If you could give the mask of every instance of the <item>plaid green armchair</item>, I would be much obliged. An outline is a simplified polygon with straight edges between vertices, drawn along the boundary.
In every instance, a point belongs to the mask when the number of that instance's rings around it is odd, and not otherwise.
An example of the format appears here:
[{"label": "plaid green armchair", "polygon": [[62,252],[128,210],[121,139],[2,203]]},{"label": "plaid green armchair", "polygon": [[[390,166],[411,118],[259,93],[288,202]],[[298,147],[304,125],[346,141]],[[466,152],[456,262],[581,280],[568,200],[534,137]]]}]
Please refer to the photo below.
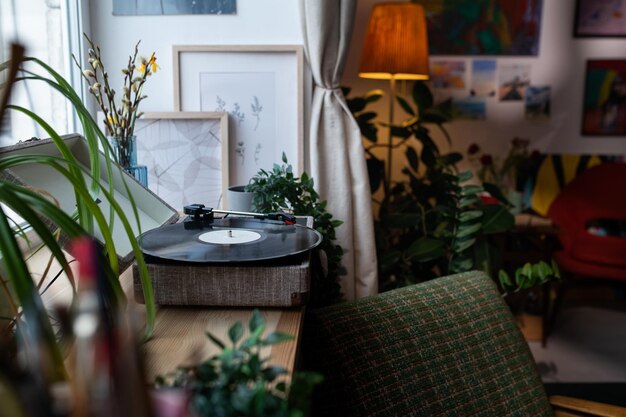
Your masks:
[{"label": "plaid green armchair", "polygon": [[[314,414],[322,416],[512,416],[529,417],[553,415],[554,411],[546,395],[529,349],[510,312],[490,278],[479,272],[470,272],[437,279],[375,296],[322,309],[307,312],[303,348],[304,366],[319,371],[327,378],[314,395]],[[568,399],[558,398],[557,403],[566,404]]]}]

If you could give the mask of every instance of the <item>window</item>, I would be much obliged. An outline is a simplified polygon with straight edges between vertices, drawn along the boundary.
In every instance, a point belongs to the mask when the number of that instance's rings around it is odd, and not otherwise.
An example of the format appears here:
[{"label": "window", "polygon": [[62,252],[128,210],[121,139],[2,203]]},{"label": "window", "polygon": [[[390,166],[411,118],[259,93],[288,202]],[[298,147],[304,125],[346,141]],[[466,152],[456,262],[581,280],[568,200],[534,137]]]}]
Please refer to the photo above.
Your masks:
[{"label": "window", "polygon": [[[26,54],[40,59],[48,64],[76,87],[82,88],[79,76],[71,58],[73,53],[81,61],[82,12],[87,0],[1,0],[0,5],[0,62],[4,62],[8,57],[8,47],[11,42],[17,41],[26,47]],[[12,94],[11,102],[34,111],[53,127],[60,135],[77,131],[73,113],[67,101],[63,96],[49,88],[45,83],[35,81],[17,82]],[[0,136],[0,146],[6,146],[35,136],[41,138],[48,137],[47,133],[29,118],[16,111],[7,111]]]}]

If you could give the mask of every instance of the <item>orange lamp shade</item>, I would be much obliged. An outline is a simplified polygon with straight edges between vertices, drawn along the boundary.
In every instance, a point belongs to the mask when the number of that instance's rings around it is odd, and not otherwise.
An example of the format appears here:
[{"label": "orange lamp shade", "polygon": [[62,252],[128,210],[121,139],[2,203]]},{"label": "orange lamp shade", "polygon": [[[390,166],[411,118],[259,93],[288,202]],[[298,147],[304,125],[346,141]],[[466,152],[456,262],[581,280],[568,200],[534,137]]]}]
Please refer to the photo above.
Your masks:
[{"label": "orange lamp shade", "polygon": [[418,4],[406,2],[402,3],[383,3],[377,4],[373,7],[361,56],[359,76],[364,78],[385,79],[425,80],[429,78],[428,45],[426,22],[423,7]]}]

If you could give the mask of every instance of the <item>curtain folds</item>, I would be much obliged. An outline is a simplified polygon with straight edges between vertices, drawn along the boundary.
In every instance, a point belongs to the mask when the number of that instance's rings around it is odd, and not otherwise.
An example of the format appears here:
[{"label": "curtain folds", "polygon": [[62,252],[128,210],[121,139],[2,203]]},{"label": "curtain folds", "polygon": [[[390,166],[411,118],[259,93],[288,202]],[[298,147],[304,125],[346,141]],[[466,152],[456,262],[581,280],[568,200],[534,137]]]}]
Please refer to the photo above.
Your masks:
[{"label": "curtain folds", "polygon": [[377,293],[377,266],[370,191],[366,166],[359,128],[347,107],[340,85],[351,38],[357,0],[300,0],[304,46],[314,80],[314,87],[307,154],[310,161],[310,170],[321,198],[328,201],[328,211],[345,223],[337,229],[337,241],[344,249],[343,264],[347,273],[341,280],[343,295],[349,300]]}]

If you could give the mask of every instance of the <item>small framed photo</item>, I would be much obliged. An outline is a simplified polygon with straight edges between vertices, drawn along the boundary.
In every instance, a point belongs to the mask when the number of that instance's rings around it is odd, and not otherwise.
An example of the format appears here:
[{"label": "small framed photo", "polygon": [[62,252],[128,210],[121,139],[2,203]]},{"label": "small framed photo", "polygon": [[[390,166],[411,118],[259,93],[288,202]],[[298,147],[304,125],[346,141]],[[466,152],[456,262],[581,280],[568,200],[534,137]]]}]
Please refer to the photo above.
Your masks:
[{"label": "small framed photo", "polygon": [[174,95],[175,109],[183,111],[194,111],[227,112],[229,116],[229,186],[245,185],[262,169],[271,170],[274,163],[280,163],[283,151],[298,174],[303,170],[303,47],[298,45],[204,46],[173,46],[174,68]]},{"label": "small framed photo", "polygon": [[574,33],[574,37],[626,37],[626,2],[611,0],[576,0],[576,7]]},{"label": "small framed photo", "polygon": [[584,90],[584,99],[582,123],[582,134],[594,136],[626,136],[626,60],[587,60]]},{"label": "small framed photo", "polygon": [[175,209],[182,210],[185,205],[200,203],[213,208],[222,208],[227,206],[225,200],[227,185],[228,163],[228,117],[226,112],[160,112],[158,113],[146,113],[136,121],[135,129],[138,164],[148,166],[148,188]]}]

